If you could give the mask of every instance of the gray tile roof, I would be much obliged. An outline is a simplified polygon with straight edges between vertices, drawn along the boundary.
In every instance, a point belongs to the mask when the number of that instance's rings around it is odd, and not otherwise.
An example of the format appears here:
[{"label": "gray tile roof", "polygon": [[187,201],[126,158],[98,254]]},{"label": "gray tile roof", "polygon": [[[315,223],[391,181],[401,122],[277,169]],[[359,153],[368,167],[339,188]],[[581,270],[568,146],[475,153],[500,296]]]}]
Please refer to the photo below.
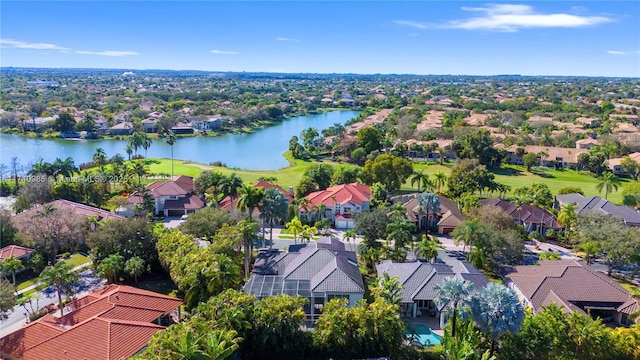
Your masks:
[{"label": "gray tile roof", "polygon": [[617,217],[622,218],[626,225],[631,226],[640,226],[640,213],[639,213],[628,207],[615,204],[598,196],[585,197],[580,194],[567,194],[563,195],[557,195],[556,200],[560,205],[568,203],[575,205],[577,208],[575,213],[579,213],[589,211],[598,211],[605,214]]}]

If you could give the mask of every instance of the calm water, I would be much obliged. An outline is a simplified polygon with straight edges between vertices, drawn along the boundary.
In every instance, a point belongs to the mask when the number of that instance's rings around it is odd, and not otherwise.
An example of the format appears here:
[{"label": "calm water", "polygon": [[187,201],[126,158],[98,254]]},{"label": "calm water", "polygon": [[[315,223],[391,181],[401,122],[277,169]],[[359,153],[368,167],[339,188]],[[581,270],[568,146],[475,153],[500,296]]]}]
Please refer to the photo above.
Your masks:
[{"label": "calm water", "polygon": [[[337,111],[324,114],[295,117],[249,134],[233,134],[216,137],[206,137],[200,136],[178,139],[174,146],[174,158],[208,164],[219,160],[230,167],[258,170],[275,170],[285,167],[289,164],[282,155],[287,150],[290,138],[294,135],[299,137],[302,130],[309,127],[315,127],[319,131],[336,123],[342,124],[358,115],[357,111]],[[101,147],[109,157],[117,153],[127,157],[125,150],[127,142],[123,140],[71,140],[26,138],[14,135],[0,134],[0,163],[9,166],[12,157],[17,156],[22,166],[37,162],[41,158],[48,162],[52,162],[57,158],[73,157],[76,165],[91,161],[96,148]],[[149,158],[171,158],[171,148],[161,139],[155,139],[147,153]],[[138,153],[144,156],[144,150],[139,148]]]}]

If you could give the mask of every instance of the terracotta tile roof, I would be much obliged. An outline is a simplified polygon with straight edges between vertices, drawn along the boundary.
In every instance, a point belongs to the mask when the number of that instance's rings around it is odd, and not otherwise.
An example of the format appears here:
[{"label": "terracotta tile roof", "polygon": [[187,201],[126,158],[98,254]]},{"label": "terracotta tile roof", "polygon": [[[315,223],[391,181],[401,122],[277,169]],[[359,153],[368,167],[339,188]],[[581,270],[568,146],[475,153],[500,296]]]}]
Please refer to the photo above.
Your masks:
[{"label": "terracotta tile roof", "polygon": [[345,184],[333,186],[326,189],[308,194],[306,197],[312,205],[318,205],[323,204],[326,206],[333,206],[337,204],[346,204],[351,202],[361,206],[365,202],[369,202],[371,191],[369,186],[357,183],[353,183],[349,184]]},{"label": "terracotta tile roof", "polygon": [[543,305],[549,304],[552,299],[558,299],[565,304],[571,303],[577,308],[582,303],[596,303],[617,304],[613,306],[618,307],[630,299],[629,293],[612,279],[605,275],[597,272],[575,260],[560,260],[558,261],[540,261],[538,265],[532,265],[517,266],[510,268],[506,276],[523,294],[529,300],[536,311]]},{"label": "terracotta tile roof", "polygon": [[[582,153],[588,153],[589,151],[585,149],[567,148],[544,146],[528,145],[524,147],[526,153],[539,153],[545,151],[549,154],[544,160],[555,160],[558,158],[562,158],[563,161],[567,163],[577,163],[578,155]],[[515,153],[519,146],[515,145],[507,147],[507,151]]]},{"label": "terracotta tile roof", "polygon": [[264,189],[269,189],[273,188],[279,191],[284,194],[290,204],[293,203],[294,198],[289,193],[289,191],[285,191],[284,189],[277,185],[268,182],[263,180],[260,180],[253,184],[254,187],[260,187]]},{"label": "terracotta tile roof", "polygon": [[60,318],[54,312],[13,333],[0,339],[0,345],[3,353],[29,360],[34,359],[114,359],[128,358],[144,347],[148,342],[152,335],[164,328],[151,322],[179,307],[183,301],[160,294],[127,286],[111,285],[87,295],[68,304],[65,308],[71,311]]},{"label": "terracotta tile roof", "polygon": [[35,250],[28,248],[16,245],[10,245],[0,249],[0,261],[10,257],[20,258],[26,255],[33,253]]},{"label": "terracotta tile roof", "polygon": [[552,214],[537,206],[533,205],[523,204],[518,206],[515,204],[505,200],[497,198],[492,198],[490,199],[483,199],[479,202],[484,206],[495,206],[500,208],[515,220],[527,224],[540,224],[544,222],[544,226],[547,228],[560,229],[562,227],[556,220]]}]

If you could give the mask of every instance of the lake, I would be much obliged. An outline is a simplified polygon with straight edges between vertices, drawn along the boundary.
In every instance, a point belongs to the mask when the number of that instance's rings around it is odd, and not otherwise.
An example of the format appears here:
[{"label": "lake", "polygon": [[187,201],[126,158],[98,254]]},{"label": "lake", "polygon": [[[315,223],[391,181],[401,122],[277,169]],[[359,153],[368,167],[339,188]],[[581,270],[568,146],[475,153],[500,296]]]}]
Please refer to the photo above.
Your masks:
[{"label": "lake", "polygon": [[[199,136],[178,138],[174,146],[174,158],[207,164],[218,161],[235,168],[257,170],[275,170],[289,166],[282,154],[287,151],[290,138],[294,135],[299,137],[302,130],[309,127],[314,127],[320,131],[336,123],[342,124],[358,115],[358,111],[335,111],[323,114],[294,117],[258,130],[253,133],[230,134],[216,137]],[[57,158],[72,157],[77,165],[91,161],[96,148],[102,147],[109,158],[118,152],[127,158],[125,150],[127,140],[73,140],[28,138],[9,134],[0,134],[0,163],[10,166],[12,157],[17,156],[22,166],[35,163],[41,158],[48,162],[52,162]],[[146,154],[151,158],[171,158],[171,148],[161,139],[155,139]],[[144,150],[139,148],[138,153],[144,156]]]}]

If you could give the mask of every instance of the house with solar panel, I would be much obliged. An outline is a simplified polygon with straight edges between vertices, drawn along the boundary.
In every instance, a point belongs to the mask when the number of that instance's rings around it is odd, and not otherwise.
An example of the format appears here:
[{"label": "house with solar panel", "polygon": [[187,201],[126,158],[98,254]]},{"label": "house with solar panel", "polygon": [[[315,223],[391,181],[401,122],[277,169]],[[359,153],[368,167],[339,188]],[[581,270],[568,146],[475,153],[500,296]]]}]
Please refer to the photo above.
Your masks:
[{"label": "house with solar panel", "polygon": [[261,251],[258,255],[250,278],[244,287],[244,291],[259,298],[284,294],[292,296],[301,296],[309,300],[304,309],[309,323],[313,323],[320,315],[324,304],[333,299],[340,298],[348,299],[348,306],[355,305],[358,301],[363,299],[365,288],[362,277],[357,264],[356,252],[345,250],[345,244],[335,238],[323,237],[316,242],[297,244],[289,246],[289,251],[281,251],[276,249]]},{"label": "house with solar panel", "polygon": [[411,318],[426,316],[439,317],[441,329],[444,325],[444,317],[440,317],[440,309],[436,305],[434,301],[437,295],[436,285],[442,284],[444,279],[454,277],[471,282],[476,290],[483,287],[489,282],[488,278],[472,265],[466,261],[462,261],[451,255],[446,251],[440,249],[436,263],[430,263],[417,261],[411,262],[398,263],[387,260],[380,262],[376,267],[377,274],[381,278],[386,272],[391,278],[397,277],[402,289],[402,298],[400,305],[402,317]]}]

